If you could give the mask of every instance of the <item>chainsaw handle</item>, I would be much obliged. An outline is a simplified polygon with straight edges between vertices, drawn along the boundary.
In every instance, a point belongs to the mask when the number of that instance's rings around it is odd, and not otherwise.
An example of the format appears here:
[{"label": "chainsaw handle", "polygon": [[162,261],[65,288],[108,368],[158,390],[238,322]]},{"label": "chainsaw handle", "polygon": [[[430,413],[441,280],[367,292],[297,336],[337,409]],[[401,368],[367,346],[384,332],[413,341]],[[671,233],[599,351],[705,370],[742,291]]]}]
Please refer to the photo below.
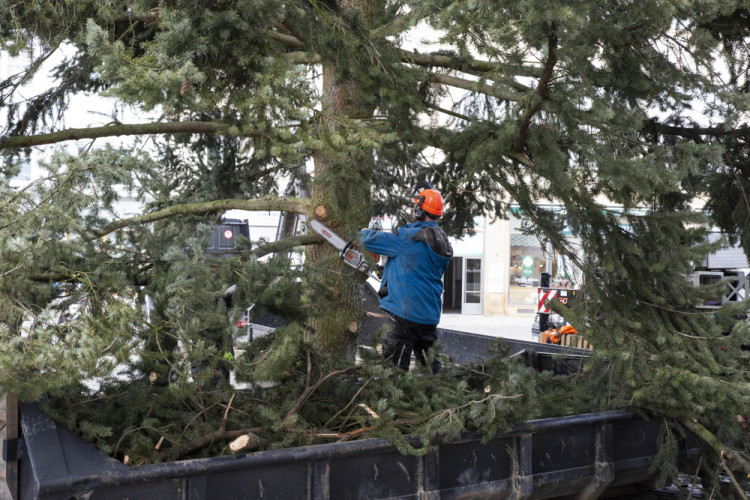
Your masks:
[{"label": "chainsaw handle", "polygon": [[355,251],[356,247],[356,241],[354,240],[349,240],[341,251],[340,255],[342,259],[350,249]]}]

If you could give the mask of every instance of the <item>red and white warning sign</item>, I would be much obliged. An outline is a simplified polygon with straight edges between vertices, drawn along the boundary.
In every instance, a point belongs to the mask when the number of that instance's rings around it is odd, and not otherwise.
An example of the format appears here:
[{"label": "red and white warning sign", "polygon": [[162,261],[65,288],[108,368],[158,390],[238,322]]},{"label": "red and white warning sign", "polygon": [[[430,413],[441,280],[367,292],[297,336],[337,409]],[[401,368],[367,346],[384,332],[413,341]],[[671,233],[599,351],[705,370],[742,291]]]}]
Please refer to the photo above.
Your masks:
[{"label": "red and white warning sign", "polygon": [[225,239],[232,239],[233,237],[233,232],[230,230],[225,230],[223,234]]},{"label": "red and white warning sign", "polygon": [[564,304],[568,303],[569,299],[572,299],[575,294],[574,290],[561,289],[539,288],[538,291],[538,313],[548,314],[552,312],[548,305],[548,301],[555,298]]}]

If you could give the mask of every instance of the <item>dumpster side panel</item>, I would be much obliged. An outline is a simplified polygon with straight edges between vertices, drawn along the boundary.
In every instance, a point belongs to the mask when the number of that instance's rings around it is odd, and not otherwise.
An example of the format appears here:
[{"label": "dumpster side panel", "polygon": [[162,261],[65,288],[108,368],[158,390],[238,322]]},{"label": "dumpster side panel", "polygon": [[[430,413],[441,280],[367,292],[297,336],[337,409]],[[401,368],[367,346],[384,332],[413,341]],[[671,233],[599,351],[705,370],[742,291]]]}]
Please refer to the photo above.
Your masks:
[{"label": "dumpster side panel", "polygon": [[309,464],[303,462],[299,463],[279,464],[278,466],[250,468],[228,472],[215,472],[206,475],[190,477],[188,498],[192,500],[217,498],[226,499],[271,498],[308,498],[308,478]]},{"label": "dumpster side panel", "polygon": [[573,469],[593,465],[595,458],[596,439],[594,426],[585,426],[566,429],[556,429],[551,431],[535,434],[532,447],[532,474],[542,474],[563,469]]},{"label": "dumpster side panel", "polygon": [[440,445],[439,460],[439,490],[450,490],[484,482],[493,482],[511,479],[513,464],[511,453],[514,442],[514,438],[491,439],[487,444],[478,447],[476,441],[459,443],[449,443]]},{"label": "dumpster side panel", "polygon": [[658,444],[658,437],[660,429],[660,423],[656,421],[646,421],[639,419],[633,419],[620,421],[613,423],[615,443],[614,452],[614,457],[615,461],[620,462],[654,456],[657,452]]},{"label": "dumpster side panel", "polygon": [[422,458],[403,455],[394,450],[386,453],[375,453],[352,457],[330,460],[330,498],[337,499],[391,498],[408,497],[415,494],[422,489],[424,476]]},{"label": "dumpster side panel", "polygon": [[77,500],[108,500],[117,499],[140,500],[182,500],[193,497],[186,495],[187,488],[185,479],[180,479],[151,482],[143,482],[118,486],[96,487],[90,490],[79,490],[66,493],[59,493],[52,495],[39,495],[42,499]]}]

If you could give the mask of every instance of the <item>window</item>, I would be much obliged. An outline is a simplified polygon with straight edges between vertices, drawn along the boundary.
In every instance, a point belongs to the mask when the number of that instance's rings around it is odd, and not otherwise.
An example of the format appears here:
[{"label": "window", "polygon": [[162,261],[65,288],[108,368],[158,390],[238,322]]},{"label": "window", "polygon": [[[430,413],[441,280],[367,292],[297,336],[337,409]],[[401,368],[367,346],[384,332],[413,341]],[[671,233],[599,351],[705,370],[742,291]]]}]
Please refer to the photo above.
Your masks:
[{"label": "window", "polygon": [[[554,252],[550,255],[545,247],[541,244],[536,236],[524,234],[522,229],[525,219],[520,211],[516,211],[510,217],[510,234],[509,290],[508,303],[514,305],[532,305],[536,308],[538,299],[537,288],[541,286],[541,273],[550,271],[551,277],[551,287],[575,288],[576,276],[577,272],[571,262]],[[576,239],[572,235],[568,235],[569,242],[574,243]]]},{"label": "window", "polygon": [[545,271],[547,259],[545,253],[536,237],[511,232],[510,252],[509,285],[509,303],[522,305],[531,304],[536,304],[537,298],[537,289],[540,285],[541,273]]},{"label": "window", "polygon": [[481,259],[467,258],[466,260],[465,283],[465,303],[470,304],[479,304],[481,301]]}]

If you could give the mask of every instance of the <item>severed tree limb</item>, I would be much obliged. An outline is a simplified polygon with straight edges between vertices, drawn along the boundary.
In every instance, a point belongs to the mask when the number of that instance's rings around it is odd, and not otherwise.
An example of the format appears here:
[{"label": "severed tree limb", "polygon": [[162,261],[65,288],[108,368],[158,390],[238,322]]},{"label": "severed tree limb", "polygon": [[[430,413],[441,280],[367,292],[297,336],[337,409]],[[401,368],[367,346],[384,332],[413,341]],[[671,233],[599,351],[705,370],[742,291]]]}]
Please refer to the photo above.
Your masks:
[{"label": "severed tree limb", "polygon": [[726,474],[729,478],[731,483],[735,489],[738,495],[738,497],[744,500],[748,500],[748,496],[744,492],[742,487],[727,466],[723,455],[720,462],[720,465],[723,469]]},{"label": "severed tree limb", "polygon": [[255,211],[264,210],[278,210],[295,213],[306,214],[309,206],[309,200],[302,198],[282,198],[271,196],[267,196],[263,198],[249,200],[233,199],[217,200],[208,202],[177,205],[154,212],[112,222],[94,233],[95,237],[100,237],[122,228],[135,225],[150,223],[178,215],[208,213],[235,209]]},{"label": "severed tree limb", "polygon": [[138,124],[116,124],[99,127],[79,128],[74,128],[42,134],[27,136],[11,136],[0,139],[0,149],[27,147],[62,142],[70,140],[91,139],[106,137],[133,135],[173,134],[182,133],[219,134],[246,137],[266,137],[266,133],[259,131],[239,131],[236,126],[225,123],[216,122],[186,121],[184,122],[158,122]]},{"label": "severed tree limb", "polygon": [[[324,432],[319,433],[313,432],[308,432],[309,435],[322,438],[333,438],[338,439],[338,442],[348,441],[370,430],[371,426],[368,426],[360,428],[347,432],[332,432],[328,433]],[[410,425],[413,423],[410,419],[401,418],[403,419],[398,419],[392,422],[394,426],[401,427]]]},{"label": "severed tree limb", "polygon": [[681,422],[685,427],[702,440],[718,453],[722,458],[722,460],[727,459],[735,462],[750,476],[750,462],[739,453],[733,450],[729,449],[717,439],[715,435],[695,420],[682,420]]},{"label": "severed tree limb", "polygon": [[307,234],[309,235],[296,236],[287,238],[262,245],[255,248],[251,251],[252,254],[259,258],[272,253],[276,253],[289,250],[299,246],[303,246],[323,243],[324,242],[323,238],[315,234]]},{"label": "severed tree limb", "polygon": [[[235,394],[233,393],[225,409],[219,428],[214,432],[200,437],[183,444],[177,450],[177,458],[181,457],[187,454],[206,447],[218,441],[231,440],[243,435],[249,435],[257,445],[259,447],[265,446],[268,441],[254,434],[261,428],[251,428],[229,431],[226,430],[228,416]],[[158,459],[165,460],[172,454],[167,451],[161,451],[155,454]]]},{"label": "severed tree limb", "polygon": [[[227,431],[217,430],[210,434],[199,437],[184,444],[178,448],[176,453],[177,459],[190,453],[209,446],[215,442],[232,440],[243,435],[252,435],[258,438],[259,446],[263,446],[266,441],[255,434],[260,431],[259,427]],[[166,451],[160,451],[154,455],[161,460],[166,460],[170,457],[171,453]]]}]

